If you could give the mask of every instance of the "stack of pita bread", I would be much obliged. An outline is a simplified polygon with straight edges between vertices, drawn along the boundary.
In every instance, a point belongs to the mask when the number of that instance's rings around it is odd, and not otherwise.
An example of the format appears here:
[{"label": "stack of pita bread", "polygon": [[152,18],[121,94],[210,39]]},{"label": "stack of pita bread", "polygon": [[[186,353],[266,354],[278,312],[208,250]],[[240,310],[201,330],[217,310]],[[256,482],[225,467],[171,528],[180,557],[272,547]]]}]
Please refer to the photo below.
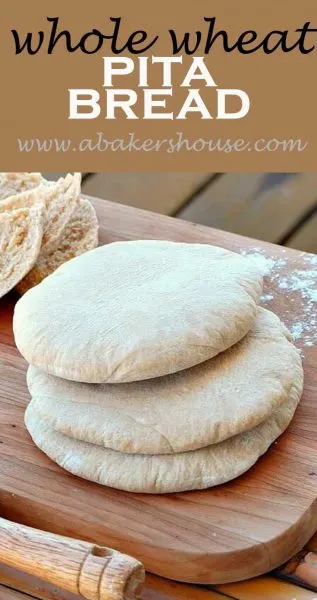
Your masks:
[{"label": "stack of pita bread", "polygon": [[32,399],[26,411],[25,423],[36,445],[63,468],[78,476],[112,487],[134,492],[163,493],[206,488],[229,481],[248,470],[287,427],[293,416],[302,392],[303,374],[300,356],[287,330],[275,314],[258,306],[262,289],[262,278],[252,261],[235,253],[209,245],[177,243],[162,241],[114,242],[88,252],[64,264],[40,284],[26,293],[17,303],[14,318],[15,339],[19,350],[29,363],[27,382]]},{"label": "stack of pita bread", "polygon": [[96,247],[98,243],[98,225],[95,212],[89,200],[80,198],[81,184],[81,173],[69,174],[55,182],[46,180],[40,173],[0,173],[0,298],[15,287],[21,294],[36,285],[66,261],[86,251]]}]

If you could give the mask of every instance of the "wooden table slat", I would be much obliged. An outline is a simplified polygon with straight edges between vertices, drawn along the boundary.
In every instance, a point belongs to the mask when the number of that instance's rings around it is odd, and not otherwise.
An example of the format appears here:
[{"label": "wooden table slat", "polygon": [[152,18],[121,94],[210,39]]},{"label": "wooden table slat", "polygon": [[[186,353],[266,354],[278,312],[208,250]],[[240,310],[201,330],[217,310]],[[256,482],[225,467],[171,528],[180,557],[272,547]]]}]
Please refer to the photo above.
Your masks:
[{"label": "wooden table slat", "polygon": [[[32,600],[32,597],[30,596],[13,589],[11,589],[0,584],[0,596],[1,600]],[[62,600],[60,596],[59,600]]]},{"label": "wooden table slat", "polygon": [[317,173],[285,174],[263,173],[228,173],[218,178],[187,206],[176,214],[181,218],[247,236],[276,243],[288,232],[307,210],[314,206],[317,198]]},{"label": "wooden table slat", "polygon": [[293,584],[278,580],[275,578],[267,576],[269,577],[261,577],[242,582],[223,585],[224,586],[217,586],[217,588],[226,595],[237,600],[316,600],[316,594],[313,592]]},{"label": "wooden table slat", "polygon": [[83,182],[82,189],[84,193],[89,195],[108,199],[115,202],[149,210],[162,214],[172,214],[183,205],[187,198],[193,194],[197,188],[207,181],[212,180],[213,173],[205,173],[189,172],[185,173],[173,172],[157,172],[149,173],[123,172],[97,173],[90,176],[87,180]]},{"label": "wooden table slat", "polygon": [[307,544],[305,549],[300,552],[287,563],[284,568],[277,571],[277,575],[297,585],[303,585],[315,591],[317,590],[317,552],[310,550],[309,547],[315,544],[312,541]]},{"label": "wooden table slat", "polygon": [[292,237],[288,240],[287,245],[293,248],[297,248],[307,252],[317,253],[317,214],[315,213]]},{"label": "wooden table slat", "polygon": [[[140,600],[223,600],[227,596],[222,593],[196,586],[192,586],[164,579],[153,575],[147,574],[145,584],[140,596]],[[35,577],[23,573],[19,571],[0,564],[0,583],[36,598],[40,600],[80,600],[81,597],[60,590],[51,585],[44,583]],[[2,600],[1,594],[0,599]]]}]

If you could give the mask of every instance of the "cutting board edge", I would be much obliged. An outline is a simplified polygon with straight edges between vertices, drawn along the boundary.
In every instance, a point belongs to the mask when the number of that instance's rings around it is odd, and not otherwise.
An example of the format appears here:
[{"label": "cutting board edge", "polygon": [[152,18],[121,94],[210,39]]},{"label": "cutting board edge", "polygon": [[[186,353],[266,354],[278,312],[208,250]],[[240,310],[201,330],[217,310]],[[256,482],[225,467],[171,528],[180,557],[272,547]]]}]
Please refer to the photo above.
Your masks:
[{"label": "cutting board edge", "polygon": [[[48,503],[42,505],[34,499],[28,498],[26,507],[24,495],[13,493],[3,487],[0,490],[0,502],[3,496],[11,497],[11,507],[6,503],[7,510],[3,516],[8,519],[36,528],[42,529],[68,537],[79,538],[89,542],[104,544],[111,540],[111,544],[115,549],[124,553],[131,554],[143,562],[147,571],[159,576],[172,580],[186,583],[211,585],[228,583],[262,575],[279,567],[302,549],[316,531],[317,527],[317,497],[313,500],[296,521],[289,525],[285,524],[285,529],[276,536],[272,537],[264,542],[255,540],[248,546],[241,549],[231,549],[227,552],[213,553],[168,548],[164,545],[155,545],[147,543],[142,543],[137,539],[119,539],[117,535],[112,539],[113,533],[110,529],[97,537],[87,535],[81,527],[79,518],[73,522],[75,526],[66,530],[63,525],[53,522],[46,517],[53,510]],[[274,544],[282,547],[274,560],[269,548]],[[164,567],[161,566],[156,553],[164,552]],[[70,514],[66,510],[63,521],[69,524]],[[184,578],[184,566],[187,574]],[[223,576],[224,572],[228,572],[228,576]],[[211,570],[214,577],[209,576]]]}]

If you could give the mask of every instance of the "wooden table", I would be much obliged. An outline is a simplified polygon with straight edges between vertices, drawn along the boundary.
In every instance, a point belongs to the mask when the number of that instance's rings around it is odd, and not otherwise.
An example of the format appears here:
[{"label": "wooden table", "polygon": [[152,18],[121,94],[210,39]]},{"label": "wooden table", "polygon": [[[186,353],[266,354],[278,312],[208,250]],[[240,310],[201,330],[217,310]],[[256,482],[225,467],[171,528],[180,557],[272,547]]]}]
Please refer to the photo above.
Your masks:
[{"label": "wooden table", "polygon": [[[149,574],[141,596],[142,600],[221,600],[221,598],[229,598],[239,600],[317,600],[317,536],[315,536],[303,551],[295,557],[285,566],[273,573],[249,581],[215,586],[193,586],[169,581]],[[133,228],[139,237],[163,237],[165,218],[127,207],[105,203],[108,219],[107,233],[101,232],[104,242],[116,239],[116,231],[120,223],[120,232]],[[0,600],[30,600],[30,598],[38,598],[42,600],[77,600],[74,596],[55,589],[17,571],[0,566]],[[209,229],[188,223],[186,227],[188,240],[195,242],[199,231],[199,239],[203,235],[210,241],[211,232],[215,243],[238,250],[255,247],[278,255],[279,249],[268,244],[240,237],[232,234]],[[0,322],[0,342],[13,345],[11,323],[5,319]],[[176,237],[183,227],[179,221],[174,220],[172,225]],[[289,253],[294,257],[294,250],[285,250],[284,258]]]},{"label": "wooden table", "polygon": [[[141,600],[223,600],[227,599],[236,600],[317,600],[317,553],[308,549],[313,548],[317,549],[317,537],[315,537],[303,552],[287,566],[290,571],[297,561],[301,561],[297,568],[297,574],[301,576],[301,580],[293,573],[286,574],[281,572],[276,573],[243,582],[228,584],[214,588],[201,587],[178,583],[147,574],[145,585],[141,595]],[[30,600],[34,598],[42,600],[80,600],[80,597],[67,593],[47,585],[34,578],[0,565],[0,600]]]},{"label": "wooden table", "polygon": [[[257,173],[159,172],[106,172],[104,173],[83,173],[82,191],[87,194],[138,208],[142,208],[162,214],[179,217],[186,220],[236,233],[309,252],[317,252],[317,173]],[[45,173],[49,177],[55,179],[65,173]]]}]

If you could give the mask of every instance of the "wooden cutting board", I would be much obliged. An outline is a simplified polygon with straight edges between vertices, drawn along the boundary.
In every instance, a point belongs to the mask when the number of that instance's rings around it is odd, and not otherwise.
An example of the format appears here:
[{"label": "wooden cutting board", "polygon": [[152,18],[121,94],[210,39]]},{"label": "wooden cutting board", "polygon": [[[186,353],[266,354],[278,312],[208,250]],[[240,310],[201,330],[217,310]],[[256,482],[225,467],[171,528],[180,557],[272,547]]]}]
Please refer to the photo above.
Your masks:
[{"label": "wooden cutting board", "polygon": [[[25,381],[26,364],[15,349],[11,326],[13,309],[16,298],[12,295],[0,301],[0,512],[2,516],[43,529],[108,545],[141,558],[149,571],[172,579],[201,583],[220,583],[244,579],[269,571],[289,558],[305,544],[317,528],[317,406],[316,347],[303,346],[305,369],[305,392],[295,418],[289,429],[248,473],[230,483],[210,490],[161,496],[134,494],[107,488],[82,480],[63,471],[34,446],[23,425],[23,413],[29,399]],[[100,222],[100,241],[106,243],[120,239],[155,238],[184,241],[213,243],[233,250],[254,252],[256,248],[269,257],[276,257],[283,266],[279,277],[290,276],[294,269],[312,269],[309,255],[170,218],[156,215],[132,208],[94,199]],[[290,326],[304,322],[306,334],[308,314],[303,294],[281,289],[275,276],[266,283],[265,293],[274,296],[267,306],[273,310]]]}]

